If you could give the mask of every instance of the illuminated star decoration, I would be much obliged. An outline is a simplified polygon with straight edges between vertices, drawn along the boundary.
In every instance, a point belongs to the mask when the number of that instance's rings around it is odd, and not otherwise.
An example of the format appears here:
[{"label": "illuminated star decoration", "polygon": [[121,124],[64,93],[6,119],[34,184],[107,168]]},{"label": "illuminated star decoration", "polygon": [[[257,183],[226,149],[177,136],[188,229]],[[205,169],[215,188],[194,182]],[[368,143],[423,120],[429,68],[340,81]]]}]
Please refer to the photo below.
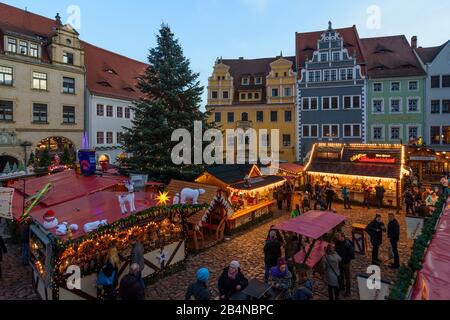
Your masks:
[{"label": "illuminated star decoration", "polygon": [[159,192],[159,194],[156,198],[157,202],[158,200],[158,205],[167,205],[169,201],[170,197],[169,198],[168,192]]}]

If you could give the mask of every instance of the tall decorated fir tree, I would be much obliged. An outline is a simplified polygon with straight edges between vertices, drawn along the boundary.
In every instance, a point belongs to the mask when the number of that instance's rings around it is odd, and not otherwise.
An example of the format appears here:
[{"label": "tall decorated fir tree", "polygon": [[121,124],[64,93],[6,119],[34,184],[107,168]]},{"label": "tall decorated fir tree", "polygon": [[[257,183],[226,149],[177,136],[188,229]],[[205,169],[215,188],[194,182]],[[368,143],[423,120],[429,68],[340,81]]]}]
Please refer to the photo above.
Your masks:
[{"label": "tall decorated fir tree", "polygon": [[196,172],[200,168],[193,166],[175,166],[170,158],[173,147],[179,142],[171,142],[172,132],[177,129],[187,129],[193,137],[194,121],[202,121],[204,130],[207,128],[206,115],[200,111],[201,97],[203,89],[198,79],[199,74],[192,71],[190,67],[190,61],[185,57],[181,46],[168,25],[163,24],[157,36],[157,46],[149,51],[148,60],[149,66],[139,80],[138,88],[142,93],[142,98],[133,105],[134,114],[133,127],[125,130],[124,139],[126,150],[133,157],[123,160],[123,165],[129,168],[130,172],[136,172],[149,174],[150,178],[168,181],[171,178]]}]

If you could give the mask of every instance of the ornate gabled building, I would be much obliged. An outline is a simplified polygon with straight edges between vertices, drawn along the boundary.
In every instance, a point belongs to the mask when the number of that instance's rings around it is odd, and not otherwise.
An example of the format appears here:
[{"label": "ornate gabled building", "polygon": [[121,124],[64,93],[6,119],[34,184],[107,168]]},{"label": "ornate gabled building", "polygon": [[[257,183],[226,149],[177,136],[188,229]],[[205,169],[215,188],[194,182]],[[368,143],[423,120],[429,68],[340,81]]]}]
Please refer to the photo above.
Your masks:
[{"label": "ornate gabled building", "polygon": [[367,60],[368,85],[367,124],[367,141],[371,143],[407,144],[411,141],[416,141],[424,136],[425,130],[424,126],[425,120],[424,104],[425,96],[425,84],[426,74],[405,36],[393,36],[361,39]]},{"label": "ornate gabled building", "polygon": [[298,113],[297,122],[298,150],[297,157],[299,161],[304,161],[310,154],[313,144],[318,142],[337,143],[358,143],[365,142],[367,138],[366,125],[367,118],[366,109],[366,75],[364,54],[356,27],[340,29],[333,29],[331,21],[327,30],[318,32],[296,33],[296,54],[298,71],[297,98]]},{"label": "ornate gabled building", "polygon": [[[214,122],[223,130],[241,128],[245,130],[251,128],[256,130],[263,129],[279,129],[280,161],[295,162],[295,149],[296,143],[295,138],[295,101],[296,89],[295,57],[285,57],[281,55],[273,58],[253,59],[218,59],[214,66],[213,73],[208,82],[208,100],[206,108],[210,113],[210,122]],[[263,137],[259,143],[270,148],[271,144],[269,130],[269,137]]]},{"label": "ornate gabled building", "polygon": [[84,51],[77,32],[69,25],[63,25],[58,14],[53,20],[0,3],[0,173],[7,164],[11,166],[26,163],[30,153],[48,148],[52,154],[61,153],[66,147],[75,156],[75,151],[81,144],[84,125],[84,92],[85,84]]}]

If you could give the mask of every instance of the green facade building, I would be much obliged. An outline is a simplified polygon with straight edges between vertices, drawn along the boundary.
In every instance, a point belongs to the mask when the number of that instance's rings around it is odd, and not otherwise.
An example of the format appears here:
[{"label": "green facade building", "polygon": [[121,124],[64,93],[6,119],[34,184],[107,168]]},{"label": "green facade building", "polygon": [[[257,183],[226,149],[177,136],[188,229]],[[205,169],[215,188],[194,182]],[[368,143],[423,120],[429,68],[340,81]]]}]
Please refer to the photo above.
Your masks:
[{"label": "green facade building", "polygon": [[367,95],[367,106],[366,135],[368,143],[407,144],[412,141],[422,138],[425,133],[426,74],[412,48],[404,36],[385,37],[361,39],[364,47],[367,60],[367,73],[369,77]]}]

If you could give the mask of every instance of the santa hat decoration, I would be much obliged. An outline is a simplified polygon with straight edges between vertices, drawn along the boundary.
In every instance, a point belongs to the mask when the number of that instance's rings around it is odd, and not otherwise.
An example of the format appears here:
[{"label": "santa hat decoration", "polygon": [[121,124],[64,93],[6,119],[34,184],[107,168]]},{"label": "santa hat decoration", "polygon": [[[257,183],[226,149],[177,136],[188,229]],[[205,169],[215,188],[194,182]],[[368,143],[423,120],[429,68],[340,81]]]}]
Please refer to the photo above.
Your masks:
[{"label": "santa hat decoration", "polygon": [[55,212],[52,210],[48,210],[43,216],[43,225],[45,229],[52,229],[57,227],[58,225],[58,221],[56,217],[55,216]]}]

